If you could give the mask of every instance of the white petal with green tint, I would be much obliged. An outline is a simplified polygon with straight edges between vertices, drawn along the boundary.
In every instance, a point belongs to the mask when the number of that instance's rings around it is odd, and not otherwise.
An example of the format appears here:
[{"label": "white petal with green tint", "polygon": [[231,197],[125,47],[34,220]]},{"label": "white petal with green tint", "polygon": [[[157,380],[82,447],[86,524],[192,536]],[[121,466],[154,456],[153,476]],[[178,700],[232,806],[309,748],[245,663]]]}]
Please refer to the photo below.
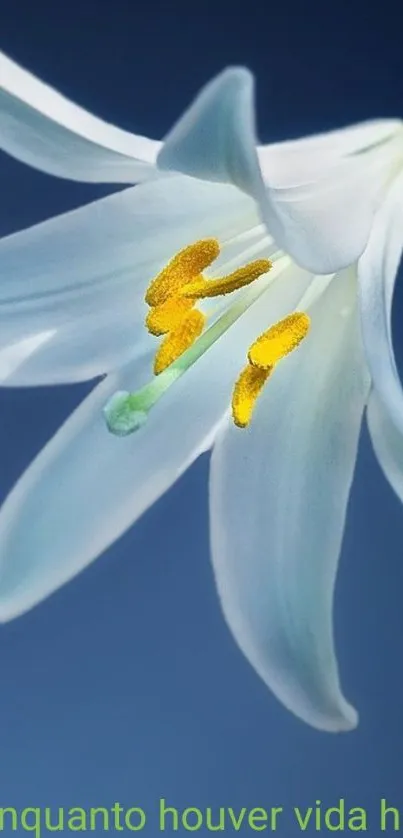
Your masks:
[{"label": "white petal with green tint", "polygon": [[115,391],[137,389],[150,378],[151,357],[140,358],[98,386],[41,452],[19,481],[2,507],[0,514],[0,619],[7,620],[27,610],[84,568],[123,533],[180,475],[201,452],[211,444],[212,437],[229,404],[234,380],[245,359],[247,347],[260,330],[295,306],[310,282],[310,276],[299,270],[287,269],[210,350],[172,386],[150,412],[147,423],[136,433],[123,439],[108,433],[103,414],[104,404]]},{"label": "white petal with green tint", "polygon": [[218,182],[233,183],[240,189],[259,198],[262,188],[262,184],[255,146],[255,135],[253,93],[254,80],[252,74],[242,67],[227,69],[205,86],[165,139],[157,159],[158,167],[180,171],[195,177]]},{"label": "white petal with green tint", "polygon": [[403,173],[395,182],[376,218],[367,248],[359,263],[358,270],[363,339],[368,363],[375,388],[391,420],[399,431],[403,434],[403,393],[394,357],[391,322],[393,293],[403,247]]},{"label": "white petal with green tint", "polygon": [[[279,149],[277,153],[278,174],[273,160],[269,180],[265,183],[258,159],[254,121],[253,78],[249,72],[241,68],[234,68],[225,71],[206,86],[167,137],[157,159],[158,166],[208,180],[232,183],[252,196],[260,207],[262,217],[278,246],[291,255],[297,263],[314,272],[329,273],[351,264],[360,256],[367,242],[375,210],[378,206],[388,179],[394,169],[395,153],[403,154],[391,127],[392,139],[384,143],[384,131],[379,132],[379,124],[374,122],[372,141],[380,147],[364,155],[328,158],[325,167],[319,156],[316,174],[311,164],[308,180],[306,154],[301,154],[299,174],[295,148],[291,154],[293,178],[291,184],[286,162],[290,152],[285,151],[285,162]],[[370,143],[369,131],[365,131],[365,142]]]},{"label": "white petal with green tint", "polygon": [[0,52],[0,148],[22,161],[45,172],[65,178],[87,182],[134,183],[155,176],[155,158],[162,143],[132,134],[107,123],[74,104]]},{"label": "white petal with green tint", "polygon": [[266,386],[249,428],[241,431],[230,425],[220,433],[212,454],[210,501],[213,567],[224,615],[238,645],[262,679],[289,710],[314,727],[332,732],[353,728],[358,717],[341,693],[335,652],[332,609],[334,588],[348,500],[355,464],[359,434],[368,385],[361,354],[355,306],[355,279],[350,275],[336,277],[310,311],[312,326],[309,336],[294,354],[280,362]]},{"label": "white petal with green tint", "polygon": [[367,409],[367,419],[369,431],[376,456],[386,478],[400,500],[403,501],[403,435],[401,429],[394,424],[385,406],[374,388],[370,396]]},{"label": "white petal with green tint", "polygon": [[403,134],[403,122],[399,120],[389,120],[383,119],[364,122],[343,128],[297,139],[258,146],[257,151],[264,180],[273,187],[281,187],[296,186],[317,180],[319,175],[325,175],[327,169],[341,158],[361,153],[365,150],[384,143],[393,138],[399,133]]},{"label": "white petal with green tint", "polygon": [[[210,184],[181,176],[177,176],[131,188],[3,239],[0,243],[0,346],[3,361],[0,370],[7,371],[6,347],[11,346],[11,364],[14,368],[15,345],[30,338],[34,341],[25,345],[29,362],[20,364],[7,379],[8,384],[19,386],[84,380],[113,369],[152,344],[144,326],[146,309],[144,294],[150,280],[180,248],[200,238],[214,236],[222,240],[236,236],[258,221],[252,201],[230,186]],[[246,245],[235,241],[231,246],[231,255],[239,256]],[[51,330],[54,334],[48,341],[36,342],[35,337]]]},{"label": "white petal with green tint", "polygon": [[374,384],[368,404],[367,417],[369,430],[376,455],[386,477],[399,498],[403,501],[403,395],[401,383],[394,356],[392,333],[392,309],[394,288],[399,268],[403,246],[403,174],[396,182],[378,215],[367,249],[359,263],[359,272],[363,338],[368,362]]}]

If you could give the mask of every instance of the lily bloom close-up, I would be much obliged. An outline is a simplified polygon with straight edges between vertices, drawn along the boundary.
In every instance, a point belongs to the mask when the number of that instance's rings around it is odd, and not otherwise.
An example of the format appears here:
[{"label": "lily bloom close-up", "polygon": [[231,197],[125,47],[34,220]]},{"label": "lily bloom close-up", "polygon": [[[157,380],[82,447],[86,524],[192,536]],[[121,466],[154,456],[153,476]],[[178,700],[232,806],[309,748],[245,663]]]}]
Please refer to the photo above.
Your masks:
[{"label": "lily bloom close-up", "polygon": [[84,568],[118,538],[179,478],[201,453],[212,449],[209,486],[212,564],[224,617],[239,647],[264,682],[288,709],[318,730],[339,731],[355,728],[358,715],[341,692],[333,635],[334,588],[364,412],[378,461],[395,492],[403,500],[403,397],[392,348],[391,323],[392,295],[403,243],[403,123],[399,120],[375,120],[299,140],[260,146],[256,140],[252,75],[244,68],[228,68],[205,87],[162,142],[133,135],[104,122],[75,105],[0,54],[0,148],[22,162],[62,179],[127,185],[114,194],[0,240],[0,378],[5,387],[37,386],[102,379],[25,471],[0,510],[0,620],[7,621],[27,611]]}]

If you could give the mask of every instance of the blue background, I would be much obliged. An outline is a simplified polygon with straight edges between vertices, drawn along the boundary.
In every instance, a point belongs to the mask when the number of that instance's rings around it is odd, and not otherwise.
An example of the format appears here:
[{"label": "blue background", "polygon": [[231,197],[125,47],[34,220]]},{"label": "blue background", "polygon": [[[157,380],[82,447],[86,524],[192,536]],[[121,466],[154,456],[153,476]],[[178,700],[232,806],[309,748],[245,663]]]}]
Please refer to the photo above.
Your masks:
[{"label": "blue background", "polygon": [[[151,511],[87,571],[29,614],[0,628],[0,806],[41,806],[142,805],[150,815],[144,834],[156,836],[157,800],[163,796],[175,806],[312,806],[318,798],[330,806],[343,796],[350,806],[367,806],[371,835],[378,835],[377,803],[382,796],[403,809],[403,608],[403,511],[377,466],[364,427],[338,582],[336,604],[337,645],[345,693],[360,710],[360,727],[351,734],[335,736],[317,733],[288,714],[273,698],[240,654],[221,618],[209,563],[207,516],[207,457],[203,457]],[[403,54],[397,4],[354,0],[332,3],[285,0],[281,2],[144,2],[108,0],[0,0],[0,43],[5,52],[89,110],[125,128],[156,137],[163,136],[202,84],[229,63],[246,64],[256,73],[259,132],[263,141],[293,137],[371,117],[403,115]],[[34,390],[3,390],[0,394],[0,490],[3,497],[27,464],[92,385]],[[108,188],[64,182],[33,172],[3,155],[0,160],[0,232],[4,234],[105,194]],[[403,357],[403,291],[396,291],[395,340],[401,370]],[[286,818],[278,834],[292,838],[300,832]]]}]

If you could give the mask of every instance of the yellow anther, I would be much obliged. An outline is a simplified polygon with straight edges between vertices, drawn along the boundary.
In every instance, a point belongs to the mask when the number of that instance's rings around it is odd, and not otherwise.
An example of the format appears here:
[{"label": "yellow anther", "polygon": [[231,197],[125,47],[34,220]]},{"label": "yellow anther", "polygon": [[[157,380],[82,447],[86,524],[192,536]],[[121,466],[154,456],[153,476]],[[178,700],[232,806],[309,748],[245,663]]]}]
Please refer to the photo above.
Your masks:
[{"label": "yellow anther", "polygon": [[204,314],[198,310],[194,309],[184,316],[178,326],[168,334],[161,344],[156,354],[154,361],[154,370],[155,376],[159,374],[190,348],[203,331],[204,324],[206,319]]},{"label": "yellow anther", "polygon": [[178,297],[167,298],[164,303],[150,309],[145,322],[149,332],[155,336],[160,336],[167,333],[176,328],[187,313],[194,306],[194,301],[190,299]]},{"label": "yellow anther", "polygon": [[272,264],[269,260],[263,259],[254,261],[230,274],[221,278],[213,279],[206,279],[201,276],[197,277],[194,281],[190,282],[181,288],[180,292],[181,296],[193,299],[199,299],[229,294],[248,285],[270,270]]},{"label": "yellow anther", "polygon": [[307,334],[310,326],[310,318],[304,313],[296,312],[281,320],[260,336],[250,348],[248,354],[248,364],[242,371],[234,387],[232,399],[232,412],[234,423],[241,428],[245,428],[250,422],[256,402],[266,382],[279,360],[287,355],[296,348]]},{"label": "yellow anther", "polygon": [[246,428],[250,422],[256,401],[272,371],[273,368],[265,370],[253,366],[248,364],[242,371],[234,387],[232,399],[232,412],[234,423],[240,428]]},{"label": "yellow anther", "polygon": [[220,251],[219,242],[215,239],[204,239],[196,242],[177,253],[169,263],[152,281],[147,290],[145,300],[151,306],[158,306],[170,297],[176,296],[180,288],[196,277],[216,259]]},{"label": "yellow anther", "polygon": [[310,325],[310,318],[305,313],[295,312],[277,323],[259,337],[249,350],[248,355],[249,362],[255,367],[265,370],[272,368],[279,360],[293,351],[307,335]]}]

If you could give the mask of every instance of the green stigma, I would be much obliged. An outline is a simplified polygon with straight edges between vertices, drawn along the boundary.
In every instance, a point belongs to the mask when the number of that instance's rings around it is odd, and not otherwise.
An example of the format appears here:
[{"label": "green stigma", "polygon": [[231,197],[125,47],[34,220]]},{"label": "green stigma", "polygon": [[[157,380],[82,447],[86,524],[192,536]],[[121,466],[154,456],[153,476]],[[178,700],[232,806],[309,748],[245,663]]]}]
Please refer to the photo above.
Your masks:
[{"label": "green stigma", "polygon": [[113,394],[103,408],[103,412],[109,432],[121,437],[129,435],[141,429],[147,420],[149,411],[175,380],[185,371],[177,362],[139,390],[133,393],[126,391],[118,391]]},{"label": "green stigma", "polygon": [[103,411],[108,429],[114,434],[118,436],[125,436],[135,432],[141,428],[147,420],[147,412],[137,408],[133,403],[133,397],[128,391],[117,391],[109,400],[103,409]]}]

